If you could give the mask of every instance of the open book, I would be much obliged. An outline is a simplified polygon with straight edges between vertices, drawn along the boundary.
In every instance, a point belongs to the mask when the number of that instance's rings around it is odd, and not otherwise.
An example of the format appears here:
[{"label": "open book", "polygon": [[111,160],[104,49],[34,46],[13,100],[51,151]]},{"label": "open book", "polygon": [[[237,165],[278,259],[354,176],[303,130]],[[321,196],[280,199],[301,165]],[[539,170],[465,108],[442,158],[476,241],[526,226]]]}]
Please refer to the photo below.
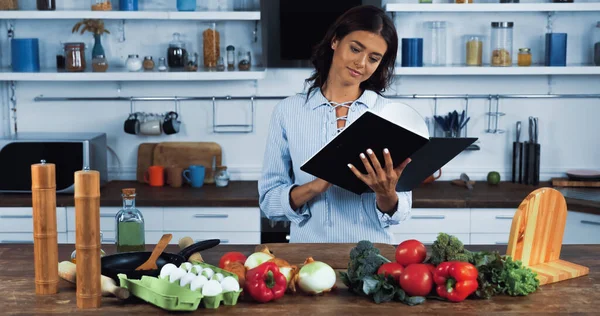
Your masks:
[{"label": "open book", "polygon": [[405,169],[399,180],[396,191],[407,191],[411,190],[474,142],[477,138],[438,138],[430,139],[427,126],[423,118],[411,107],[402,103],[388,103],[381,112],[366,111],[303,164],[301,170],[357,194],[371,191],[369,187],[356,177],[348,167],[348,163],[353,164],[361,173],[366,174],[366,170],[359,156],[369,148],[373,150],[381,165],[385,167],[383,148],[389,148],[394,167],[399,166],[406,158],[411,157],[412,161]]}]

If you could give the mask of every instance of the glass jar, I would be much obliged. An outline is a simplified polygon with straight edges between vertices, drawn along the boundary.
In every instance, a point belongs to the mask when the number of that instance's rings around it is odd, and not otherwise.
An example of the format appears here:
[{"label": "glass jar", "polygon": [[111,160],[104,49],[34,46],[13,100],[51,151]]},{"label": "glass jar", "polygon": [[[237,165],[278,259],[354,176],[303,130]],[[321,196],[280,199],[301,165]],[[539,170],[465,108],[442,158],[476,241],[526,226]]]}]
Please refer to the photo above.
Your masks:
[{"label": "glass jar", "polygon": [[144,70],[148,71],[152,71],[154,68],[155,64],[153,59],[152,56],[145,56],[143,63],[143,66]]},{"label": "glass jar", "polygon": [[187,60],[188,54],[186,48],[186,46],[184,42],[180,40],[180,33],[173,33],[173,40],[169,44],[167,55],[167,61],[169,68],[176,69],[181,69],[185,67]]},{"label": "glass jar", "polygon": [[595,27],[592,32],[593,50],[593,61],[595,66],[600,66],[600,21],[598,21]]},{"label": "glass jar", "polygon": [[184,70],[194,72],[198,70],[199,62],[199,54],[197,53],[195,53],[191,56],[193,56],[187,63]]},{"label": "glass jar", "polygon": [[[71,254],[70,260],[71,262],[76,264],[76,250],[73,250],[73,252]],[[102,249],[100,249],[100,256],[102,257],[106,255],[106,252]],[[103,239],[103,234],[104,233],[100,232],[100,243],[102,243]]]},{"label": "glass jar", "polygon": [[122,189],[123,207],[115,216],[116,224],[115,230],[116,232],[116,236],[115,240],[117,248],[117,253],[135,251],[145,251],[145,227],[143,215],[135,206],[135,200],[136,194],[134,188],[127,188]]},{"label": "glass jar", "polygon": [[521,48],[519,49],[518,60],[518,66],[530,66],[532,61],[531,53],[529,48]]},{"label": "glass jar", "polygon": [[444,21],[428,21],[430,22],[425,22],[427,35],[423,45],[425,45],[424,50],[424,64],[431,66],[442,66],[446,64],[446,43],[447,39],[446,34],[447,23]]},{"label": "glass jar", "polygon": [[491,66],[512,66],[513,33],[513,22],[492,22],[491,25],[492,28],[491,33]]},{"label": "glass jar", "polygon": [[212,22],[206,30],[202,32],[203,38],[203,49],[204,63],[204,67],[209,68],[215,68],[217,64],[218,60],[220,56],[220,34],[217,29],[217,23]]},{"label": "glass jar", "polygon": [[86,66],[85,53],[85,44],[78,42],[74,42],[70,43],[64,43],[65,61],[65,69],[70,72],[81,72],[85,71]]},{"label": "glass jar", "polygon": [[168,69],[166,65],[166,61],[164,57],[160,57],[159,59],[158,70],[160,72],[166,72]]},{"label": "glass jar", "polygon": [[483,46],[483,41],[482,37],[475,35],[471,35],[466,37],[466,66],[482,66]]},{"label": "glass jar", "polygon": [[109,67],[108,62],[104,55],[97,55],[96,57],[92,58],[92,66],[93,72],[106,72],[108,68]]},{"label": "glass jar", "polygon": [[112,5],[110,0],[91,0],[91,10],[94,11],[111,11],[112,9]]},{"label": "glass jar", "polygon": [[56,7],[55,0],[36,0],[37,10],[42,10],[46,11],[47,10],[52,10],[50,11],[56,10]]},{"label": "glass jar", "polygon": [[141,60],[137,54],[132,54],[128,56],[126,63],[127,70],[131,72],[135,72],[141,70],[143,66]]},{"label": "glass jar", "polygon": [[56,55],[56,66],[58,71],[61,71],[65,69],[65,57],[64,44],[62,43],[61,42]]},{"label": "glass jar", "polygon": [[227,167],[223,166],[219,167],[217,167],[217,172],[215,176],[215,183],[217,187],[225,187],[228,185],[230,178],[229,174],[227,170]]},{"label": "glass jar", "polygon": [[230,45],[226,47],[227,55],[227,66],[228,70],[234,70],[235,68],[235,47],[231,45]]},{"label": "glass jar", "polygon": [[250,51],[245,52],[242,48],[238,53],[238,70],[245,71],[249,70],[251,67],[251,55]]},{"label": "glass jar", "polygon": [[217,71],[224,71],[225,69],[225,64],[223,56],[220,56],[218,61],[217,64]]},{"label": "glass jar", "polygon": [[177,0],[177,10],[180,11],[195,11],[196,9],[196,0]]}]

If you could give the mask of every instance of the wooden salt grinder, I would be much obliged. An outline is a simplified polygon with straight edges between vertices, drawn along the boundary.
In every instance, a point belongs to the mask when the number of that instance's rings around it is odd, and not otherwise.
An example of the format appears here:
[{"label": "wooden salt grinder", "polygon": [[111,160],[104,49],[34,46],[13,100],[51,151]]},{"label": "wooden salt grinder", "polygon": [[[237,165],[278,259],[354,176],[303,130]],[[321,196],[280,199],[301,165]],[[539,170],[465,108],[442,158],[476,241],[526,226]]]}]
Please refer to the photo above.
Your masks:
[{"label": "wooden salt grinder", "polygon": [[55,165],[42,160],[41,163],[31,165],[33,222],[34,237],[35,292],[39,295],[57,294],[58,290],[58,254],[57,231],[56,202],[56,192]]},{"label": "wooden salt grinder", "polygon": [[77,307],[83,309],[100,307],[102,294],[101,289],[101,258],[100,254],[101,250],[100,239],[100,176],[99,171],[86,169],[75,172],[75,192],[74,196],[75,202],[76,246],[77,261],[76,268],[76,287]]}]

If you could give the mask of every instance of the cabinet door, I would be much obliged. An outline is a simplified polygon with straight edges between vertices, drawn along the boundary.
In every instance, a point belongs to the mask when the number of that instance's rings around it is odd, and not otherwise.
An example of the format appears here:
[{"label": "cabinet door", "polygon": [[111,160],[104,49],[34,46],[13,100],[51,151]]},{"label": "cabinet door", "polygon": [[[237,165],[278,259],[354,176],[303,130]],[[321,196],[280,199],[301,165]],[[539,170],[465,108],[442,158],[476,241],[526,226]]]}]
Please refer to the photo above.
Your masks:
[{"label": "cabinet door", "polygon": [[[0,233],[33,233],[33,209],[30,207],[7,207],[5,208],[0,208]],[[63,207],[56,207],[57,233],[66,232],[66,209]]]},{"label": "cabinet door", "polygon": [[402,234],[409,233],[414,234],[431,233],[436,235],[441,232],[452,234],[469,233],[470,209],[444,209],[422,208],[413,208],[409,219],[401,222],[397,225],[391,225],[390,230],[395,234]]},{"label": "cabinet door", "polygon": [[187,231],[206,232],[260,232],[260,209],[256,207],[164,207],[164,231],[169,232]]},{"label": "cabinet door", "polygon": [[510,233],[512,222],[512,220],[517,209],[496,208],[473,208],[471,210],[470,233],[502,233],[506,234]]},{"label": "cabinet door", "polygon": [[567,220],[564,237],[563,238],[563,244],[600,244],[600,215],[591,214],[572,211],[568,211]]},{"label": "cabinet door", "polygon": [[510,232],[504,233],[472,233],[470,236],[470,240],[472,245],[507,245],[509,240]]},{"label": "cabinet door", "polygon": [[[162,231],[163,227],[163,207],[145,207],[140,209],[144,218],[145,228],[146,231]],[[100,207],[100,228],[102,232],[115,231],[115,216],[122,207]],[[70,233],[75,231],[75,207],[67,207],[67,228]]]},{"label": "cabinet door", "polygon": [[[438,233],[412,233],[408,234],[404,233],[395,233],[394,236],[397,245],[403,241],[411,239],[415,239],[421,242],[426,245],[431,245],[437,239]],[[468,233],[460,233],[456,234],[451,234],[457,237],[463,244],[468,245],[470,242]]]},{"label": "cabinet door", "polygon": [[[33,232],[29,233],[0,233],[0,243],[5,244],[33,244]],[[57,241],[60,245],[68,242],[67,233],[65,232],[63,233],[57,233]]]}]

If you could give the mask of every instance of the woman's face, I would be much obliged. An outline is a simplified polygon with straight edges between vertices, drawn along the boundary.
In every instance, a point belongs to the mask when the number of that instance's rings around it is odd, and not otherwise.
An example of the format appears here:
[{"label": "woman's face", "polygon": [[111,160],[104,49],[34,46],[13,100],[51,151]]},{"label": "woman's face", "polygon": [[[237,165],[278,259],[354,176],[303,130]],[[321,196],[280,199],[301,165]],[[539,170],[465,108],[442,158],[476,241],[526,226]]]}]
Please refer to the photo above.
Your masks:
[{"label": "woman's face", "polygon": [[332,75],[344,85],[358,85],[362,82],[368,80],[380,64],[383,57],[387,49],[387,44],[381,35],[372,33],[367,31],[354,31],[345,36],[341,41],[335,39],[332,44],[332,48],[334,51],[330,74]]}]

